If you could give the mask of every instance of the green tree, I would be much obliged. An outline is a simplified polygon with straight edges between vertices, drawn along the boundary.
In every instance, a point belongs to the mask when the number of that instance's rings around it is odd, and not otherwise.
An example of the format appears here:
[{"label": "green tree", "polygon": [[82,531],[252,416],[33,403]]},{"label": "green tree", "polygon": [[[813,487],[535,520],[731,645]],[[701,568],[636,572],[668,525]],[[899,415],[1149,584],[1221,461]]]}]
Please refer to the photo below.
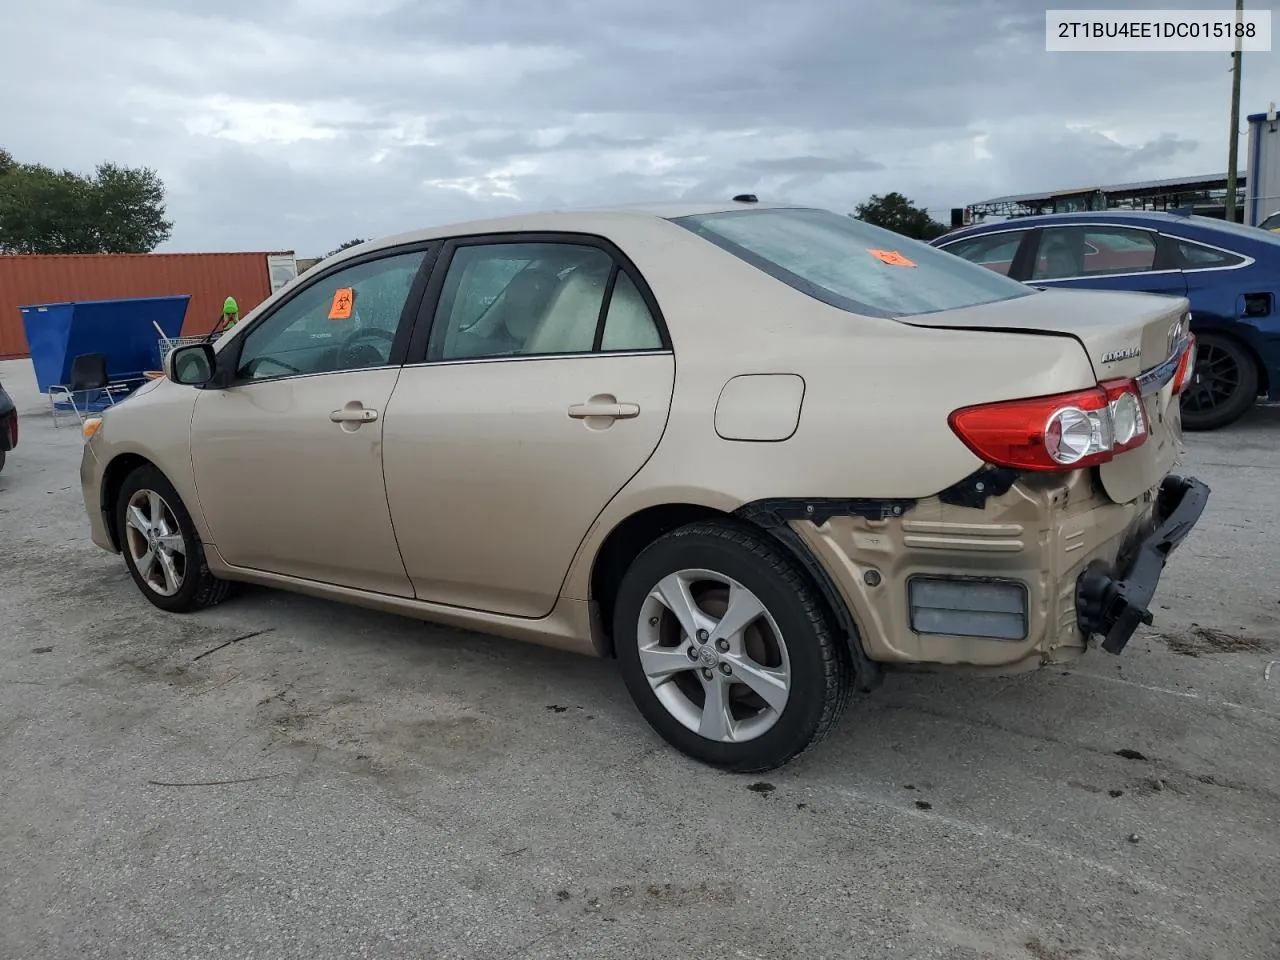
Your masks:
[{"label": "green tree", "polygon": [[92,176],[84,176],[69,170],[56,170],[41,164],[17,163],[9,152],[0,150],[0,252],[21,254],[130,253],[149,252],[169,237],[173,223],[165,218],[164,184],[152,169],[123,167],[113,163],[100,164]]},{"label": "green tree", "polygon": [[853,217],[915,239],[931,240],[948,232],[948,228],[930,217],[925,209],[917,206],[899,192],[892,192],[883,196],[873,195],[866,201],[857,205]]},{"label": "green tree", "polygon": [[328,252],[325,256],[325,258],[331,257],[340,252],[349,248],[360,244],[366,242],[366,238],[356,238],[343,243],[336,248]]}]

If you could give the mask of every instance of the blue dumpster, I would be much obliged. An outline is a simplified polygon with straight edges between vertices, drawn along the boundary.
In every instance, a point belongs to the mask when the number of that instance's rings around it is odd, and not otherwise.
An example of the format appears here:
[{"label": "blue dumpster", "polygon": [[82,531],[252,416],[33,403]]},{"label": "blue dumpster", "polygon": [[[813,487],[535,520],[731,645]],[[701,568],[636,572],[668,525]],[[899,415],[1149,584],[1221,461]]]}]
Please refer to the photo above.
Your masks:
[{"label": "blue dumpster", "polygon": [[25,306],[20,308],[39,390],[43,393],[70,382],[73,362],[78,355],[97,353],[105,355],[108,378],[113,382],[143,381],[145,371],[160,368],[159,327],[166,338],[173,339],[180,335],[190,295],[78,302]]}]

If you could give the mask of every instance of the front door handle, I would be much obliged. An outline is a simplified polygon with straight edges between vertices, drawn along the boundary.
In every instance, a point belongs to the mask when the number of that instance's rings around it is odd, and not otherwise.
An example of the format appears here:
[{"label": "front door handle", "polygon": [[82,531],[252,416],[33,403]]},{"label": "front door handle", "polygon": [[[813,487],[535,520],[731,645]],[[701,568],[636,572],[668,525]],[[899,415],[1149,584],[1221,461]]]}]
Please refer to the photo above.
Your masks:
[{"label": "front door handle", "polygon": [[576,404],[569,407],[568,414],[571,418],[578,419],[600,418],[615,419],[629,419],[637,417],[641,411],[638,404],[617,402],[611,398],[593,398],[586,403]]},{"label": "front door handle", "polygon": [[332,411],[329,415],[329,419],[335,423],[364,423],[376,421],[378,417],[378,410],[367,408],[357,405],[349,405],[341,409]]}]

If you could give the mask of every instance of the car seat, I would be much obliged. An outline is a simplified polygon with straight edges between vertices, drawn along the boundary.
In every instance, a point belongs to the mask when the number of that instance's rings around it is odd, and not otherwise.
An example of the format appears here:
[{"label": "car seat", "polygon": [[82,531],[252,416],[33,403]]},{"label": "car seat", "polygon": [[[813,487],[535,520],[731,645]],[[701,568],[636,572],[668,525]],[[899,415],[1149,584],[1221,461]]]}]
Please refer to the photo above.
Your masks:
[{"label": "car seat", "polygon": [[1064,237],[1055,237],[1050,239],[1045,249],[1045,271],[1036,279],[1054,279],[1081,275],[1083,271],[1083,266]]}]

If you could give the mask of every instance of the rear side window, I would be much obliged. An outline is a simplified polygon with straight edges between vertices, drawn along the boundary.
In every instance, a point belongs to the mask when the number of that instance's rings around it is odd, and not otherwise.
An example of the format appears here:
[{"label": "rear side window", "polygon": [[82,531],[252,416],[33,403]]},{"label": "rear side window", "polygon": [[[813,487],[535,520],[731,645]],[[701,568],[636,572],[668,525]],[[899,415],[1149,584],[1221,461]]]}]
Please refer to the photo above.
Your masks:
[{"label": "rear side window", "polygon": [[1180,268],[1187,269],[1223,268],[1237,265],[1245,262],[1245,258],[1227,251],[1205,246],[1191,241],[1176,239],[1176,246]]},{"label": "rear side window", "polygon": [[824,210],[801,208],[781,208],[718,213],[676,218],[677,223],[798,290],[832,306],[868,316],[903,317],[972,306],[1033,294],[1029,287],[922,242],[855,219]]}]

